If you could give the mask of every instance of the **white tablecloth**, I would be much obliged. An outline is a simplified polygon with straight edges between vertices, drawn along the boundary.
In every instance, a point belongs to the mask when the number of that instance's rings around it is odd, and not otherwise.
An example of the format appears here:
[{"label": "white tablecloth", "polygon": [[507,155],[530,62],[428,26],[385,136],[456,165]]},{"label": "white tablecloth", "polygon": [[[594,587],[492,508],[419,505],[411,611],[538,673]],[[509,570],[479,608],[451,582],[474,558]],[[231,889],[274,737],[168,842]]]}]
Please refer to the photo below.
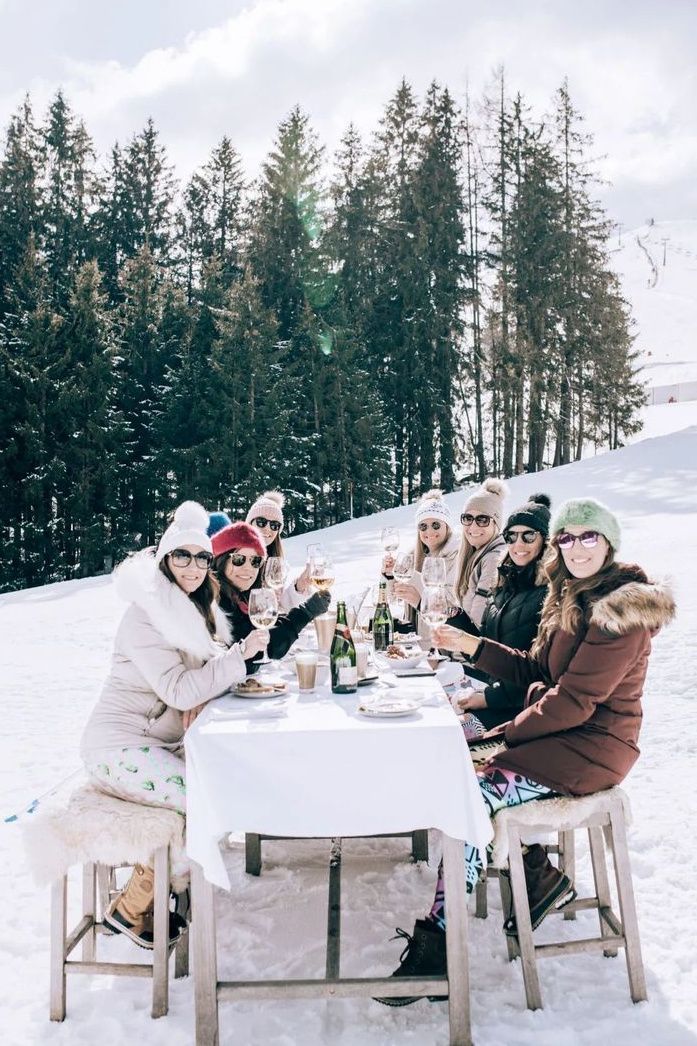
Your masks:
[{"label": "white tablecloth", "polygon": [[493,835],[461,729],[436,677],[393,680],[391,688],[380,690],[385,698],[414,696],[426,702],[414,714],[401,718],[371,719],[356,712],[358,703],[372,699],[378,687],[359,688],[357,695],[332,695],[328,685],[311,694],[299,694],[293,684],[281,715],[265,716],[268,706],[263,699],[224,697],[210,703],[188,731],[185,740],[187,767],[187,849],[190,857],[201,865],[208,880],[228,890],[230,884],[218,845],[222,834],[250,832],[295,837],[358,836],[436,828],[454,838],[465,840],[483,849]]}]

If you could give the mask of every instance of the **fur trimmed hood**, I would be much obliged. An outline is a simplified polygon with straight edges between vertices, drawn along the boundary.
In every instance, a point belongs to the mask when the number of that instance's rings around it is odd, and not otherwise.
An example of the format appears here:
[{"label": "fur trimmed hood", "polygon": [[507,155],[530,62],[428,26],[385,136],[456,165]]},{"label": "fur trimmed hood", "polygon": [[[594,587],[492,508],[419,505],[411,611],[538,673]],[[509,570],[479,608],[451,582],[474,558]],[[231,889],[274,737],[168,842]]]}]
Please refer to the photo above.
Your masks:
[{"label": "fur trimmed hood", "polygon": [[213,607],[217,635],[221,643],[216,642],[209,633],[202,615],[197,607],[177,585],[169,581],[158,568],[151,549],[133,555],[117,567],[113,575],[114,587],[120,598],[142,609],[158,632],[176,649],[205,661],[218,654],[231,643],[231,634],[227,618],[216,603]]},{"label": "fur trimmed hood", "polygon": [[593,601],[589,621],[610,634],[621,635],[640,628],[655,632],[672,621],[676,612],[676,605],[670,586],[666,581],[658,582],[650,581],[642,569],[636,565],[616,564],[608,579],[608,586],[601,589]]}]

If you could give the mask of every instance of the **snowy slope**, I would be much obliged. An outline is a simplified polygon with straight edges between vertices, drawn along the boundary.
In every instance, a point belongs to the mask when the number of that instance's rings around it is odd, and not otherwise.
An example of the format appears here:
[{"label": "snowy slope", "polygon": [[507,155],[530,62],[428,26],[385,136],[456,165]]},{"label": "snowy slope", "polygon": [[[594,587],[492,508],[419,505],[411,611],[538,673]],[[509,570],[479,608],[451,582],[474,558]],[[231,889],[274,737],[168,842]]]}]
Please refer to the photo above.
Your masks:
[{"label": "snowy slope", "polygon": [[[692,427],[543,474],[511,480],[510,508],[535,489],[548,490],[556,503],[572,494],[595,494],[607,500],[624,521],[622,558],[640,561],[652,575],[673,574],[680,607],[678,621],[656,639],[646,690],[642,756],[626,784],[635,809],[630,843],[650,1002],[633,1007],[629,999],[623,960],[590,956],[545,960],[540,972],[546,1009],[534,1014],[526,1012],[519,965],[507,963],[497,891],[490,889],[490,919],[471,921],[473,1023],[476,1041],[491,1046],[593,1046],[612,1039],[613,1046],[697,1045],[694,934],[697,882],[695,874],[697,707],[694,696],[697,673],[697,541],[697,405],[693,405]],[[105,672],[114,630],[122,610],[106,578],[55,585],[0,597],[3,668],[0,685],[4,724],[0,744],[0,814],[14,811],[79,765],[77,749],[80,732]],[[148,982],[79,977],[69,979],[68,1020],[60,1027],[48,1023],[48,891],[37,891],[25,875],[17,825],[0,828],[0,871],[5,902],[0,951],[0,1002],[4,1046],[41,1043],[117,1046],[133,1038],[157,1046],[189,1046],[194,1041],[192,983],[172,983],[170,1016],[154,1023],[149,1019]],[[252,977],[271,967],[275,976],[319,975],[323,968],[322,936],[326,902],[325,844],[267,843],[265,870],[258,881],[245,876],[241,848],[228,851],[233,894],[218,894],[223,977]],[[366,1000],[221,1005],[221,1043],[272,1046],[446,1044],[448,1035],[446,1006],[423,1001],[403,1010],[388,1010]],[[430,907],[438,854],[427,869],[409,864],[404,840],[347,843],[344,876],[343,973],[381,973],[395,967],[401,944],[389,941],[396,925],[407,928]],[[330,528],[321,537],[335,555],[341,593],[375,579],[380,554],[379,529],[388,522],[401,527],[403,545],[413,538],[412,509],[405,507]],[[592,913],[580,913],[577,924],[549,920],[538,932],[543,940],[553,932],[584,936],[596,931]],[[136,947],[117,939],[105,941],[107,954],[140,957]],[[291,559],[299,567],[310,535],[287,542]],[[581,858],[577,879],[587,887],[590,868]],[[459,514],[464,495],[455,493],[447,498]]]},{"label": "snowy slope", "polygon": [[624,292],[631,304],[636,326],[636,347],[641,355],[644,377],[650,387],[697,380],[697,220],[660,221],[622,234],[622,247],[613,253],[613,262],[622,282]]}]

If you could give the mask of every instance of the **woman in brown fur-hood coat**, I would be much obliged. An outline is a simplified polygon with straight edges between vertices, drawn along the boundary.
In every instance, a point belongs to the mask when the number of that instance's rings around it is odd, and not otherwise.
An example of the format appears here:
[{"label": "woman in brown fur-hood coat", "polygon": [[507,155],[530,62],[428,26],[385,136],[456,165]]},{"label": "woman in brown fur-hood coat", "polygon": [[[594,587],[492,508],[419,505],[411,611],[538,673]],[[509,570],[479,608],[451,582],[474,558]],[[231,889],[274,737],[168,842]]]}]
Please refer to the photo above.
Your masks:
[{"label": "woman in brown fur-hood coat", "polygon": [[[457,633],[457,649],[470,656],[477,668],[528,689],[524,709],[511,721],[498,728],[508,747],[489,762],[488,768],[513,771],[565,795],[586,795],[622,782],[639,755],[638,742],[642,717],[641,700],[653,635],[673,618],[676,605],[667,587],[649,581],[641,567],[614,562],[614,552],[619,544],[619,523],[608,509],[589,498],[564,504],[553,524],[554,537],[546,565],[550,583],[537,638],[529,654],[496,643]],[[447,625],[436,636],[438,647],[454,648]]]}]

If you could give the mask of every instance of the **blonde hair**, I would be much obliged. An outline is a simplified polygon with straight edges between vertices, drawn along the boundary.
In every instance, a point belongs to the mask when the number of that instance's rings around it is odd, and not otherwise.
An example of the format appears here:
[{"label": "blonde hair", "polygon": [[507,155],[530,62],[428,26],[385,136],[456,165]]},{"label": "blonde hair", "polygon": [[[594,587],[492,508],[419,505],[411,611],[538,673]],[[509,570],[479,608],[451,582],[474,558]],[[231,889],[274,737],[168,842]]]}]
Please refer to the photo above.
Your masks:
[{"label": "blonde hair", "polygon": [[462,601],[468,589],[470,580],[475,563],[475,557],[481,554],[483,556],[494,541],[498,538],[500,531],[495,518],[491,516],[494,527],[494,533],[487,544],[479,548],[474,548],[463,534],[458,559],[455,586],[455,590],[458,600]]},{"label": "blonde hair", "polygon": [[606,585],[608,578],[608,573],[614,565],[614,550],[609,543],[605,560],[601,568],[594,574],[585,578],[577,578],[569,571],[557,546],[552,542],[548,547],[542,564],[544,572],[549,584],[548,591],[542,606],[540,625],[531,649],[531,654],[536,657],[545,647],[552,633],[559,628],[572,635],[580,629],[592,598],[592,594]]}]

